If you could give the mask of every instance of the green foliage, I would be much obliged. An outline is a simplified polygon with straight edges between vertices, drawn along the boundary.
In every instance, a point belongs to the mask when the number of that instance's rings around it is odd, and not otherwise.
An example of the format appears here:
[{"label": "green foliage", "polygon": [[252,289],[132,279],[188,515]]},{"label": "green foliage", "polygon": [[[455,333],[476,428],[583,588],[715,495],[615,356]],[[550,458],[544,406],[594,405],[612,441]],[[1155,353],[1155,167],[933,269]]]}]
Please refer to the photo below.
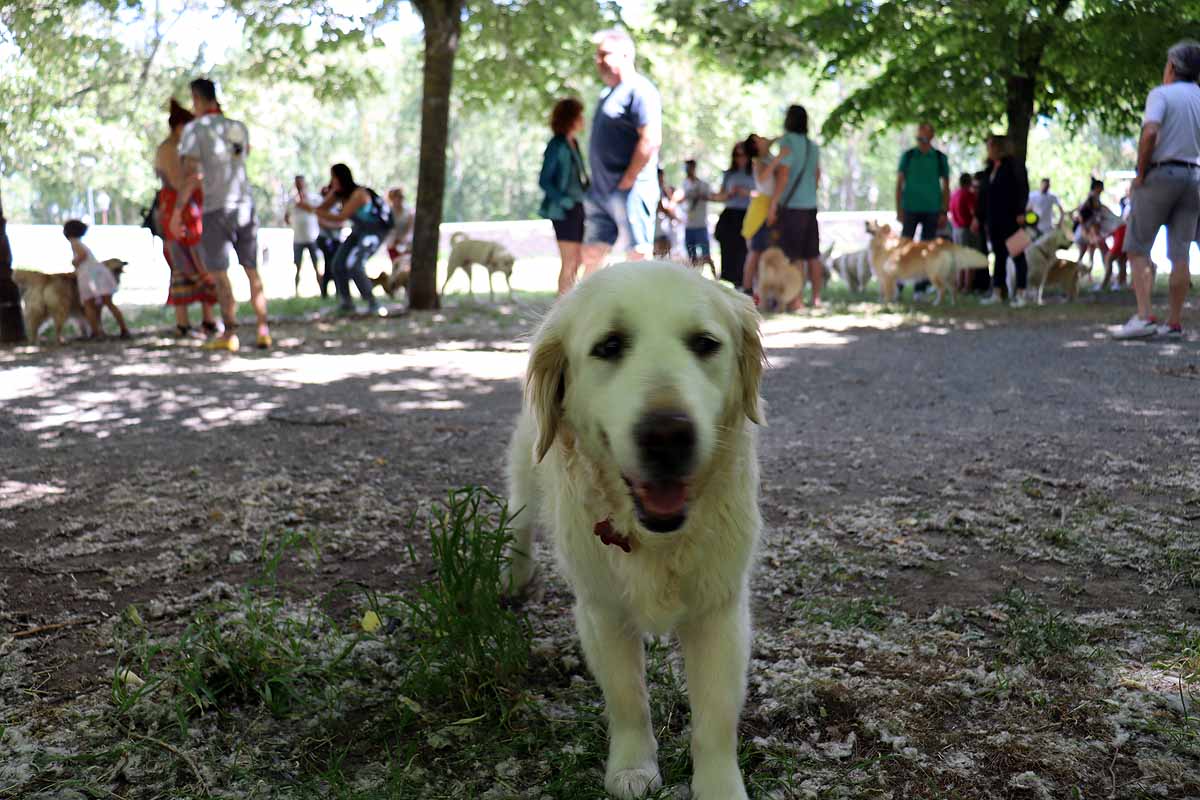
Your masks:
[{"label": "green foliage", "polygon": [[484,488],[452,489],[444,505],[433,509],[429,532],[436,574],[411,595],[398,597],[399,606],[381,606],[381,613],[406,620],[405,634],[410,637],[406,694],[435,702],[456,698],[466,710],[477,710],[506,697],[506,687],[525,667],[529,658],[530,636],[526,622],[508,607],[501,594],[501,573],[505,547],[511,539],[509,511],[502,500]]},{"label": "green foliage", "polygon": [[[995,129],[1007,115],[1010,130],[1023,136],[1033,114],[1059,119],[1074,130],[1093,120],[1112,133],[1134,128],[1147,90],[1159,81],[1167,46],[1194,27],[1200,15],[1200,3],[1147,0],[1007,0],[1003,2],[951,2],[947,0],[888,0],[879,3],[802,1],[780,4],[764,2],[728,3],[717,0],[661,0],[658,13],[675,21],[674,38],[698,47],[724,63],[732,63],[754,75],[765,75],[800,58],[827,80],[862,81],[831,112],[821,128],[827,139],[875,120],[898,126],[927,119],[944,131],[975,135]],[[810,55],[814,46],[821,52],[819,59]],[[804,42],[807,49],[797,50],[795,42]]]},{"label": "green foliage", "polygon": [[1039,661],[1068,653],[1077,646],[1086,643],[1086,634],[1083,628],[1062,613],[1050,610],[1040,598],[1017,587],[1010,587],[999,601],[1006,617],[1004,622],[1006,637],[1015,654],[1024,660]]}]

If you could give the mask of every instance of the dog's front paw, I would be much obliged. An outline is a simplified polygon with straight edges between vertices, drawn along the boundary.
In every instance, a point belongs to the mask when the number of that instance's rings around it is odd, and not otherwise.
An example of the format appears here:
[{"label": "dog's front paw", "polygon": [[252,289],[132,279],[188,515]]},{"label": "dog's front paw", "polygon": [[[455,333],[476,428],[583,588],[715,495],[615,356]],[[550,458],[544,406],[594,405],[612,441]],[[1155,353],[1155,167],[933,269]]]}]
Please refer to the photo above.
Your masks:
[{"label": "dog's front paw", "polygon": [[698,772],[693,776],[691,800],[748,800],[748,796],[739,770],[735,766],[732,770],[716,773],[702,774]]},{"label": "dog's front paw", "polygon": [[605,788],[614,797],[624,800],[635,800],[663,786],[657,763],[651,762],[638,767],[613,771],[606,777]]}]

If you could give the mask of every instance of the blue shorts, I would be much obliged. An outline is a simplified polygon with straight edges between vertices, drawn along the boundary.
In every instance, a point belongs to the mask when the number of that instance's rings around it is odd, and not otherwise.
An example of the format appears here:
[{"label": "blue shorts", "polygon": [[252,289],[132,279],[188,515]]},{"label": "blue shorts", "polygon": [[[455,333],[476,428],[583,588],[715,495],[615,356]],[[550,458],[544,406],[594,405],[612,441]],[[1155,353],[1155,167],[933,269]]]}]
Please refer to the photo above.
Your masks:
[{"label": "blue shorts", "polygon": [[584,199],[585,223],[584,244],[606,244],[619,253],[636,250],[649,254],[654,241],[654,211],[657,205],[657,188],[651,201],[646,200],[647,189],[635,185],[633,190],[617,190],[607,195],[598,196],[591,192]]},{"label": "blue shorts", "polygon": [[689,257],[693,260],[707,258],[711,257],[709,235],[706,228],[685,228],[685,247]]}]

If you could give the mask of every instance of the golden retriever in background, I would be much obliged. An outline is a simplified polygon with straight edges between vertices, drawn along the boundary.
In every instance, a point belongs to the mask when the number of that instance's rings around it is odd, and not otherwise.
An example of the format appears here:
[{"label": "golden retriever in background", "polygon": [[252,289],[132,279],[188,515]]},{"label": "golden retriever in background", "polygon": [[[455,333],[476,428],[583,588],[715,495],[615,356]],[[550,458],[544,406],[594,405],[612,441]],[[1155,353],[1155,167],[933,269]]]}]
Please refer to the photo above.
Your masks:
[{"label": "golden retriever in background", "polygon": [[456,271],[461,269],[467,274],[469,294],[473,295],[471,265],[478,264],[487,269],[489,284],[489,300],[494,303],[494,292],[492,284],[493,275],[497,273],[504,275],[508,287],[510,299],[512,298],[511,275],[515,260],[513,255],[500,244],[482,240],[470,240],[464,233],[458,232],[450,237],[452,247],[448,260],[447,274],[440,293],[444,296],[447,285]]},{"label": "golden retriever in background", "polygon": [[757,425],[764,419],[758,388],[765,360],[755,311],[750,300],[682,265],[657,262],[617,264],[589,277],[555,303],[535,334],[527,372],[525,400],[509,452],[510,509],[519,509],[506,581],[509,592],[520,593],[533,576],[533,525],[539,522],[552,536],[558,561],[574,591],[576,625],[588,663],[603,692],[610,727],[605,787],[615,798],[638,798],[662,785],[646,684],[643,635],[677,631],[684,656],[692,715],[693,800],[745,800],[747,796],[737,759],[737,725],[746,690],[750,635],[748,576],[761,525],[758,498]]},{"label": "golden retriever in background", "polygon": [[[802,297],[807,277],[805,269],[801,262],[790,262],[779,247],[768,247],[760,257],[758,270],[757,291],[762,310],[766,313],[777,313],[788,309],[795,299]],[[831,275],[830,262],[833,246],[831,245],[820,256],[824,280],[824,285],[828,285]]]},{"label": "golden retriever in background", "polygon": [[870,244],[872,269],[879,283],[882,303],[896,300],[898,281],[928,279],[937,291],[936,303],[940,304],[946,291],[950,291],[952,302],[956,299],[956,275],[962,269],[987,268],[987,257],[976,249],[957,245],[945,239],[923,242],[906,239],[892,240],[890,225],[875,227]]},{"label": "golden retriever in background", "polygon": [[[63,327],[68,320],[72,320],[84,335],[95,335],[87,321],[78,290],[77,278],[74,272],[60,273],[46,273],[29,270],[15,270],[13,274],[23,300],[26,328],[32,343],[37,344],[39,331],[46,321],[53,320],[55,331],[55,339],[58,344],[63,344]],[[101,262],[112,271],[118,282],[127,263],[119,259],[108,259]]]}]

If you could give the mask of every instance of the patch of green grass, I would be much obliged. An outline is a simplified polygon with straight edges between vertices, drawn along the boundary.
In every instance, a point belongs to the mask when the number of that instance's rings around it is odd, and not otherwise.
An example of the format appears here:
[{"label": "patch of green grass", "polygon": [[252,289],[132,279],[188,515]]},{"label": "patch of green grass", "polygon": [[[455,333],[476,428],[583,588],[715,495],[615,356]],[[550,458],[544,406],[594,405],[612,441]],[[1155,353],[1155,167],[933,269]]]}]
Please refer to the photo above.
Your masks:
[{"label": "patch of green grass", "polygon": [[818,624],[827,624],[835,629],[842,630],[857,628],[874,631],[880,631],[888,627],[891,623],[895,598],[888,596],[879,597],[813,598],[799,600],[792,606],[810,622]]},{"label": "patch of green grass", "polygon": [[408,662],[410,690],[415,696],[431,698],[457,697],[465,709],[473,711],[498,701],[508,703],[507,683],[527,666],[530,648],[530,633],[527,622],[506,605],[501,592],[504,549],[511,539],[510,516],[504,502],[488,490],[475,487],[451,491],[443,506],[433,508],[429,535],[437,572],[433,579],[420,585],[412,596],[402,595],[380,601],[380,615],[403,620],[412,645]]},{"label": "patch of green grass", "polygon": [[1050,610],[1040,598],[1017,587],[1010,587],[998,601],[1006,614],[1004,635],[1010,649],[1023,660],[1041,661],[1067,653],[1077,646],[1087,642],[1084,629],[1060,612]]}]

